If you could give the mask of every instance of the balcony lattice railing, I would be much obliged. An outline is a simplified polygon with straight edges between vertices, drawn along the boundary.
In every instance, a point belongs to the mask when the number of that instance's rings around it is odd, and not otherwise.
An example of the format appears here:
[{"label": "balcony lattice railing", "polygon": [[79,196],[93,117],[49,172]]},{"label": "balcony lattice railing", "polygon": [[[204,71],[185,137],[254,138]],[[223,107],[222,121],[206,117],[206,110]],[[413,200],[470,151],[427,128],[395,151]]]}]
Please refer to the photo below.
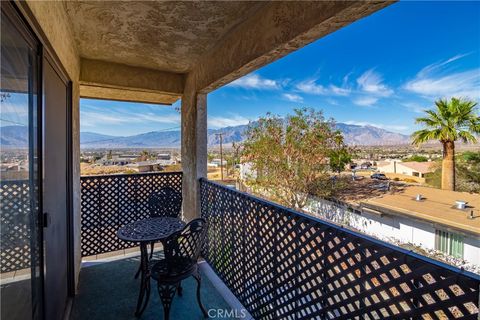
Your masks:
[{"label": "balcony lattice railing", "polygon": [[255,319],[477,319],[478,311],[480,277],[436,261],[324,221],[206,180],[201,179],[201,215],[210,222],[203,256],[229,288]]},{"label": "balcony lattice railing", "polygon": [[169,187],[181,192],[182,184],[182,172],[177,172],[155,173],[119,175],[81,176],[81,250],[82,256],[89,256],[133,247],[135,244],[125,242],[119,239],[116,235],[117,230],[124,225],[150,216],[147,205],[148,198],[151,193],[159,190],[164,187]]},{"label": "balcony lattice railing", "polygon": [[[201,213],[209,222],[209,229],[203,255],[220,277],[256,319],[306,319],[310,318],[343,319],[361,318],[368,319],[400,318],[421,319],[478,319],[478,312],[480,277],[475,275],[321,220],[209,181],[201,179]],[[118,240],[115,233],[121,225],[150,216],[145,203],[152,192],[166,186],[181,190],[182,173],[155,173],[151,174],[89,176],[82,177],[82,256],[88,256],[127,248],[133,245]],[[30,267],[28,227],[18,215],[28,215],[28,184],[23,181],[8,181],[1,184],[1,222],[2,228],[1,273]]]},{"label": "balcony lattice railing", "polygon": [[0,187],[0,231],[1,265],[0,272],[3,273],[29,268],[31,263],[31,237],[30,233],[31,227],[29,223],[30,219],[30,209],[29,180],[9,180],[7,181],[2,181]]},{"label": "balcony lattice railing", "polygon": [[[81,244],[82,256],[89,256],[128,248],[136,245],[121,241],[116,236],[116,231],[122,226],[128,223],[145,218],[150,215],[146,204],[149,195],[154,191],[166,186],[181,192],[182,172],[172,172],[170,173],[156,173],[121,175],[85,176],[81,177]],[[30,214],[29,180],[5,180],[0,184],[0,230],[1,264],[0,273],[4,273],[29,268],[31,263]]]}]

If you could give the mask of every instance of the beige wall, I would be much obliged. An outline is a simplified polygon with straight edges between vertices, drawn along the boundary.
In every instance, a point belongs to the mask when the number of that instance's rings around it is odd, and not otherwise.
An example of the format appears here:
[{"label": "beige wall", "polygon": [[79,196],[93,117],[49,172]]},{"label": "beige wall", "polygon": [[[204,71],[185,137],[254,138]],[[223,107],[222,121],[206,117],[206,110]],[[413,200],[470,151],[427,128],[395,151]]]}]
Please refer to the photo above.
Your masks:
[{"label": "beige wall", "polygon": [[413,175],[413,173],[418,171],[416,171],[408,167],[404,166],[399,159],[394,166],[394,161],[392,161],[388,164],[383,166],[379,166],[377,169],[378,172],[384,173],[391,179],[398,178],[402,180],[407,179],[415,180],[420,183],[424,183],[425,181],[424,174],[420,173],[418,177]]}]

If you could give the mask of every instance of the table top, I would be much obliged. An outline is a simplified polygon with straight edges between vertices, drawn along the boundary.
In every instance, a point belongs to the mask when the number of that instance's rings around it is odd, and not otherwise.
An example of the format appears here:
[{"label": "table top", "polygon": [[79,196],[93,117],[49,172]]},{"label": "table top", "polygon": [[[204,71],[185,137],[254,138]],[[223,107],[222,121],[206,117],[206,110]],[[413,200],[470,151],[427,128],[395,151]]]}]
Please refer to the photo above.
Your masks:
[{"label": "table top", "polygon": [[118,230],[117,233],[118,238],[125,241],[134,242],[145,242],[158,241],[168,237],[175,232],[182,229],[186,224],[181,219],[170,217],[155,217],[141,220],[128,224]]}]

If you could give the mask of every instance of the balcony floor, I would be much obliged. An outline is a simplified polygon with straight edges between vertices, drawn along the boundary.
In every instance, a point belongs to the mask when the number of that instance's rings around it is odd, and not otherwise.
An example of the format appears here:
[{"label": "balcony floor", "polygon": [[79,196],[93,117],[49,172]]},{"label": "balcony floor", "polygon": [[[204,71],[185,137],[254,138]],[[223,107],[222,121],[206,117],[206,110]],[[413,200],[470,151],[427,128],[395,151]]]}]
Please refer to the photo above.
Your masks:
[{"label": "balcony floor", "polygon": [[[91,320],[98,319],[113,319],[117,320],[126,319],[137,319],[134,314],[139,287],[139,280],[133,278],[139,264],[139,256],[119,260],[95,264],[81,268],[78,291],[74,301],[70,319],[75,320],[87,319]],[[185,319],[204,319],[196,300],[196,281],[192,277],[182,282],[183,297],[176,295],[173,301],[170,318],[178,320]],[[201,289],[202,301],[206,309],[216,309],[231,310],[231,308],[202,271],[202,285]],[[163,319],[163,308],[160,302],[156,286],[152,279],[152,292],[148,306],[140,319],[144,320],[153,319]],[[157,251],[156,255],[161,253]]]}]

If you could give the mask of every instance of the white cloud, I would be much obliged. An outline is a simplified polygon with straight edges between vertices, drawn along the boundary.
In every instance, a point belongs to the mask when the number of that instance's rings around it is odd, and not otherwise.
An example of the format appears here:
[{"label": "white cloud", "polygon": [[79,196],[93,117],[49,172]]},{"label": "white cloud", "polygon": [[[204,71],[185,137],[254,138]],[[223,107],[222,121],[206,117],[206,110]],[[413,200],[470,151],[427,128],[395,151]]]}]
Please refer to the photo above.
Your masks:
[{"label": "white cloud", "polygon": [[446,60],[431,64],[425,67],[421,70],[419,71],[417,75],[418,77],[422,77],[427,76],[433,72],[440,70],[445,66],[452,62],[453,62],[462,58],[470,54],[458,54],[453,57]]},{"label": "white cloud", "polygon": [[249,123],[249,119],[246,118],[239,115],[233,115],[230,117],[208,117],[208,127],[213,129],[217,128],[221,128],[240,125],[244,125]]},{"label": "white cloud", "polygon": [[378,98],[374,97],[361,97],[354,100],[352,101],[356,104],[362,106],[371,106],[375,104],[378,100]]},{"label": "white cloud", "polygon": [[426,66],[419,71],[414,78],[406,83],[403,88],[409,91],[428,97],[436,98],[441,97],[449,97],[454,96],[475,99],[480,99],[480,70],[479,68],[458,72],[452,72],[453,67],[452,63],[468,55],[469,54],[460,54],[443,61],[437,62]]},{"label": "white cloud", "polygon": [[299,103],[303,102],[303,97],[300,96],[300,95],[288,93],[285,93],[282,95],[286,100]]},{"label": "white cloud", "polygon": [[2,102],[0,105],[2,114],[8,113],[11,114],[15,114],[19,116],[27,116],[29,108],[28,109],[28,104],[27,102],[23,103]]},{"label": "white cloud", "polygon": [[142,121],[140,122],[147,121],[168,124],[180,124],[180,122],[181,118],[179,113],[173,113],[162,115],[157,115],[153,113],[141,113],[143,114],[139,114],[133,118],[135,122],[136,121]]},{"label": "white cloud", "polygon": [[115,115],[104,113],[93,112],[87,111],[81,111],[81,126],[95,126],[99,125],[118,124],[127,123],[132,121],[132,119],[127,117],[123,117]]},{"label": "white cloud", "polygon": [[373,70],[374,69],[370,69],[365,72],[357,79],[357,83],[361,91],[378,96],[383,97],[387,97],[393,95],[393,90],[383,83],[383,79],[381,75]]},{"label": "white cloud", "polygon": [[351,89],[345,86],[340,87],[332,84],[326,87],[320,84],[317,84],[315,80],[306,80],[297,84],[296,88],[302,92],[309,94],[316,95],[327,95],[346,96],[351,93]]},{"label": "white cloud", "polygon": [[414,79],[406,83],[404,87],[406,90],[429,97],[449,97],[453,96],[477,99],[480,97],[480,69],[475,69],[467,71],[454,73],[447,75],[442,75],[438,74],[438,70],[429,71],[426,73],[424,68]]},{"label": "white cloud", "polygon": [[350,94],[351,93],[351,89],[344,87],[339,87],[334,85],[330,85],[329,88],[332,93],[336,95],[342,96],[346,96]]},{"label": "white cloud", "polygon": [[424,105],[421,105],[417,103],[411,102],[402,102],[404,103],[400,103],[409,110],[416,113],[422,113],[429,108]]},{"label": "white cloud", "polygon": [[325,100],[327,101],[326,102],[330,104],[330,105],[334,105],[335,106],[339,105],[338,101],[337,101],[333,99],[329,98]]},{"label": "white cloud", "polygon": [[16,103],[6,102],[5,101],[0,104],[1,115],[2,115],[0,124],[5,125],[28,125],[28,104],[18,102]]},{"label": "white cloud", "polygon": [[350,76],[353,74],[353,71],[352,71],[348,73],[343,77],[343,84],[346,85],[349,81]]},{"label": "white cloud", "polygon": [[306,80],[296,85],[297,89],[303,92],[308,94],[319,95],[324,95],[328,93],[328,90],[323,86],[315,83],[315,80]]},{"label": "white cloud", "polygon": [[245,88],[250,89],[278,89],[281,87],[278,81],[270,79],[263,78],[257,74],[249,74],[230,83],[228,86]]},{"label": "white cloud", "polygon": [[81,116],[80,120],[82,126],[95,127],[105,125],[114,125],[148,123],[179,124],[180,122],[180,115],[177,113],[171,113],[163,115],[157,115],[153,113],[118,113],[110,111],[109,113],[105,112],[89,111],[81,111]]},{"label": "white cloud", "polygon": [[408,130],[410,128],[409,126],[401,125],[388,125],[375,123],[358,121],[346,121],[345,124],[363,126],[369,126],[387,130],[402,131]]}]

